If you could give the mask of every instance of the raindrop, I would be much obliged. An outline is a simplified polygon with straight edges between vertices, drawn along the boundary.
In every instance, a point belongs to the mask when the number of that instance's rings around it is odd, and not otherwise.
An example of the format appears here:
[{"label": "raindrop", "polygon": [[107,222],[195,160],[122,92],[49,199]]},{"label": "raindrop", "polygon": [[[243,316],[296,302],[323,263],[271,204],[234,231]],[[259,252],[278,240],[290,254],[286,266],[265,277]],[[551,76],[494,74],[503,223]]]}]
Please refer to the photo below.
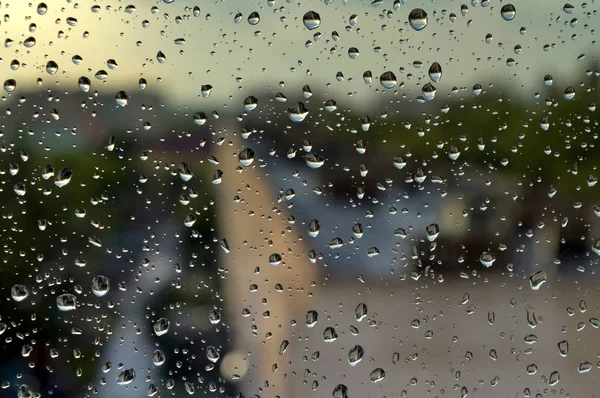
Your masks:
[{"label": "raindrop", "polygon": [[385,377],[385,371],[381,368],[377,368],[372,371],[371,372],[369,377],[371,382],[374,383],[376,383],[382,381]]},{"label": "raindrop", "polygon": [[209,313],[209,315],[208,315],[210,323],[214,325],[218,324],[221,320],[221,315],[219,311],[215,309],[212,309]]},{"label": "raindrop", "polygon": [[203,98],[208,98],[212,92],[213,88],[213,86],[208,84],[201,86],[201,93]]},{"label": "raindrop", "polygon": [[345,385],[341,384],[338,384],[334,389],[332,394],[333,396],[333,398],[348,398],[348,389]]},{"label": "raindrop", "polygon": [[431,224],[426,227],[427,239],[432,242],[435,241],[439,234],[439,228],[438,224],[432,223],[434,224]]},{"label": "raindrop", "polygon": [[532,290],[539,290],[541,286],[545,283],[547,279],[547,275],[546,272],[542,271],[537,271],[529,277],[529,283]]},{"label": "raindrop", "polygon": [[101,297],[105,295],[109,292],[110,288],[110,282],[108,277],[101,275],[97,275],[99,276],[95,276],[92,280],[92,293],[98,297]]},{"label": "raindrop", "polygon": [[306,163],[310,168],[315,169],[320,168],[325,162],[325,158],[321,155],[312,152],[305,154],[305,159]]},{"label": "raindrop", "polygon": [[418,31],[422,30],[426,27],[428,23],[428,19],[427,14],[423,9],[419,8],[414,8],[410,13],[408,19],[410,24],[412,28]]},{"label": "raindrop", "polygon": [[305,119],[309,112],[306,108],[304,103],[300,102],[298,102],[298,104],[294,107],[289,108],[288,110],[288,114],[290,119],[295,122],[301,122]]},{"label": "raindrop", "polygon": [[397,81],[396,77],[393,72],[389,71],[385,71],[380,77],[380,82],[383,87],[387,89],[391,89],[397,85]]},{"label": "raindrop", "polygon": [[422,93],[424,96],[426,100],[433,100],[435,97],[436,92],[436,88],[430,83],[426,83],[422,88]]},{"label": "raindrop", "polygon": [[315,326],[318,320],[318,314],[317,312],[313,310],[309,310],[306,314],[306,317],[305,322],[307,327],[311,328]]},{"label": "raindrop", "polygon": [[48,9],[47,5],[44,3],[39,3],[37,6],[37,13],[40,15],[45,15]]},{"label": "raindrop", "polygon": [[492,253],[488,252],[483,252],[480,257],[480,263],[483,265],[487,268],[491,267],[495,261],[496,260],[496,256]]},{"label": "raindrop", "polygon": [[239,153],[238,158],[239,163],[244,167],[249,167],[254,161],[255,157],[255,153],[253,149],[249,148],[245,148]]},{"label": "raindrop", "polygon": [[514,19],[516,15],[516,9],[514,5],[512,4],[507,4],[503,6],[502,5],[501,12],[502,18],[506,21],[510,21]]},{"label": "raindrop", "polygon": [[61,311],[71,311],[76,309],[76,298],[73,294],[67,293],[65,293],[58,296],[57,296],[56,300],[57,308]]},{"label": "raindrop", "polygon": [[569,348],[569,344],[567,340],[561,340],[558,344],[558,348],[560,356],[562,357],[566,357],[568,354]]},{"label": "raindrop", "polygon": [[170,326],[170,322],[166,317],[165,319],[164,317],[159,319],[154,323],[153,328],[154,332],[156,336],[161,336],[165,334],[169,331]]},{"label": "raindrop", "polygon": [[135,380],[136,376],[136,373],[134,369],[130,368],[127,368],[129,369],[122,370],[119,374],[117,378],[117,384],[122,385],[127,385],[131,383]]},{"label": "raindrop", "polygon": [[247,111],[251,111],[255,109],[258,105],[258,100],[256,97],[252,96],[248,96],[244,101],[244,107],[246,110]]},{"label": "raindrop", "polygon": [[348,50],[348,56],[352,59],[356,59],[360,56],[359,51],[356,47],[350,47]]},{"label": "raindrop", "polygon": [[220,356],[220,355],[217,349],[213,346],[210,346],[206,348],[206,355],[207,359],[212,363],[216,363],[219,360]]},{"label": "raindrop", "polygon": [[63,168],[54,178],[54,182],[57,187],[61,188],[69,184],[71,180],[73,173],[71,169],[67,168]]},{"label": "raindrop", "polygon": [[48,61],[46,65],[46,71],[51,75],[53,75],[57,73],[58,69],[58,64],[54,61],[50,60],[52,61]]},{"label": "raindrop", "polygon": [[303,22],[306,28],[310,30],[312,30],[316,29],[320,26],[321,22],[321,19],[319,14],[314,11],[309,11],[303,15]]},{"label": "raindrop", "polygon": [[331,343],[337,340],[338,336],[337,332],[336,331],[333,327],[326,327],[323,333],[323,338],[325,343]]},{"label": "raindrop", "polygon": [[29,296],[29,292],[26,286],[18,284],[12,286],[10,294],[11,294],[11,298],[16,302],[20,302],[24,300]]},{"label": "raindrop", "polygon": [[12,79],[6,79],[4,83],[4,90],[9,93],[14,91],[16,88],[16,84],[17,86],[16,80]]},{"label": "raindrop", "polygon": [[162,350],[158,349],[156,349],[153,353],[152,357],[152,361],[154,366],[161,366],[165,363],[166,359],[165,355]]},{"label": "raindrop", "polygon": [[351,366],[357,366],[361,361],[364,355],[364,349],[359,345],[355,345],[355,346],[351,348],[348,354],[348,361]]},{"label": "raindrop", "polygon": [[83,76],[78,79],[78,85],[80,90],[84,92],[89,92],[89,91],[91,87],[91,83],[90,79],[84,76]]},{"label": "raindrop", "polygon": [[128,104],[128,101],[129,97],[125,91],[118,91],[115,96],[116,102],[119,106],[124,107]]},{"label": "raindrop", "polygon": [[441,66],[438,62],[434,62],[430,67],[428,72],[429,74],[430,79],[435,83],[439,82],[441,80],[442,74],[442,70]]},{"label": "raindrop", "polygon": [[248,17],[248,23],[251,25],[257,25],[260,21],[260,16],[258,12],[252,12]]},{"label": "raindrop", "polygon": [[564,92],[564,98],[567,100],[572,100],[575,96],[575,89],[571,86],[570,86],[566,88]]},{"label": "raindrop", "polygon": [[186,182],[190,180],[194,175],[192,170],[190,166],[186,163],[185,162],[181,162],[178,166],[177,170],[180,177],[182,181]]},{"label": "raindrop", "polygon": [[359,303],[356,308],[355,311],[355,319],[359,322],[363,320],[367,315],[367,313],[368,313],[366,304],[362,303]]}]

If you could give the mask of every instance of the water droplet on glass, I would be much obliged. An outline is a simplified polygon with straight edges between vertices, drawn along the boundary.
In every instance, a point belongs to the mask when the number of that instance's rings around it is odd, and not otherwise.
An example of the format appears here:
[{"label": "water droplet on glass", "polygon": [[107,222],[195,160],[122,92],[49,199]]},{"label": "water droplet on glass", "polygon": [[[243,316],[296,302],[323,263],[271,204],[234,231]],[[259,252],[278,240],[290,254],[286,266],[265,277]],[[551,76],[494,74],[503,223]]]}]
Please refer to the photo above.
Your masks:
[{"label": "water droplet on glass", "polygon": [[208,98],[212,92],[214,86],[206,84],[201,86],[201,93],[203,98]]},{"label": "water droplet on glass", "polygon": [[341,384],[338,384],[334,389],[332,394],[333,396],[333,398],[348,398],[348,389],[345,385]]},{"label": "water droplet on glass", "polygon": [[433,100],[435,97],[436,92],[436,88],[430,83],[426,83],[422,88],[422,93],[424,96],[426,100]]},{"label": "water droplet on glass", "polygon": [[397,81],[396,77],[393,72],[389,71],[385,71],[380,77],[380,83],[384,88],[389,89],[393,88],[397,85]]},{"label": "water droplet on glass", "polygon": [[314,11],[309,11],[303,15],[303,22],[306,28],[310,30],[312,30],[316,29],[320,26],[321,22],[321,19],[319,14]]},{"label": "water droplet on glass", "polygon": [[92,280],[92,293],[98,297],[101,297],[105,295],[109,292],[110,288],[110,282],[108,277],[101,275],[97,275],[99,276],[95,276]]},{"label": "water droplet on glass", "polygon": [[251,25],[257,25],[260,21],[260,16],[258,12],[252,12],[248,17],[248,23]]},{"label": "water droplet on glass", "polygon": [[154,332],[156,336],[161,336],[165,334],[169,331],[170,326],[170,322],[166,317],[165,319],[164,317],[159,319],[154,323],[153,328]]},{"label": "water droplet on glass", "polygon": [[193,172],[191,168],[187,163],[183,162],[181,162],[178,166],[177,170],[180,177],[182,181],[186,182],[193,178]]},{"label": "water droplet on glass", "polygon": [[244,107],[246,110],[247,111],[251,111],[255,109],[258,105],[258,100],[256,97],[252,96],[248,96],[244,101]]},{"label": "water droplet on glass", "polygon": [[152,357],[152,361],[154,366],[161,366],[165,363],[166,359],[166,358],[162,350],[158,349],[156,349],[153,353]]},{"label": "water droplet on glass", "polygon": [[11,298],[16,302],[20,302],[24,300],[29,296],[29,292],[26,286],[18,284],[12,286],[10,293],[11,294]]},{"label": "water droplet on glass", "polygon": [[336,331],[333,327],[326,327],[323,333],[323,338],[325,343],[331,343],[337,340],[338,336],[337,332]]},{"label": "water droplet on glass", "polygon": [[4,83],[4,90],[9,93],[14,91],[16,88],[16,84],[17,86],[16,80],[12,79],[6,79]]},{"label": "water droplet on glass", "polygon": [[280,264],[282,260],[282,256],[278,253],[274,253],[269,256],[269,265],[274,267],[279,265]]},{"label": "water droplet on glass", "polygon": [[315,169],[319,168],[323,166],[325,162],[325,158],[322,155],[314,153],[315,152],[310,152],[305,155],[305,159],[306,163],[310,168]]},{"label": "water droplet on glass", "polygon": [[491,267],[495,261],[496,260],[496,256],[492,253],[488,252],[483,252],[480,257],[480,263],[483,265],[487,268]]},{"label": "water droplet on glass", "polygon": [[128,101],[129,97],[125,91],[118,91],[115,96],[116,102],[119,106],[124,107],[128,104]]},{"label": "water droplet on glass", "polygon": [[73,173],[71,169],[67,168],[63,168],[54,178],[54,182],[57,187],[61,188],[69,184],[71,180]]},{"label": "water droplet on glass", "polygon": [[359,345],[354,345],[350,350],[348,354],[348,361],[351,366],[355,366],[359,364],[361,361],[364,355],[364,349]]},{"label": "water droplet on glass", "polygon": [[219,311],[215,309],[212,309],[209,313],[209,315],[208,315],[210,323],[214,325],[218,324],[221,320],[221,315]]},{"label": "water droplet on glass", "polygon": [[318,314],[317,312],[313,310],[309,310],[306,314],[306,317],[305,322],[307,327],[311,328],[315,326],[318,320]]},{"label": "water droplet on glass", "polygon": [[430,79],[435,83],[439,82],[441,80],[442,74],[442,70],[441,65],[437,62],[433,62],[428,71]]},{"label": "water droplet on glass", "polygon": [[553,386],[559,383],[560,381],[560,373],[557,371],[553,371],[550,375],[549,379],[548,380],[548,384],[551,386]]},{"label": "water droplet on glass", "polygon": [[432,242],[435,241],[439,234],[439,225],[434,223],[429,225],[426,228],[427,239]]},{"label": "water droplet on glass", "polygon": [[367,307],[365,303],[359,303],[356,308],[355,311],[355,319],[359,322],[363,320],[367,315],[368,311],[367,312]]},{"label": "water droplet on glass", "polygon": [[81,91],[85,92],[89,92],[89,91],[91,87],[91,83],[90,79],[84,76],[83,76],[78,79],[78,86]]},{"label": "water droplet on glass", "polygon": [[213,346],[210,346],[206,348],[206,355],[207,359],[212,363],[216,363],[219,360],[220,356],[220,355],[217,349]]},{"label": "water droplet on glass", "polygon": [[376,383],[382,381],[385,377],[385,371],[381,368],[377,368],[372,371],[371,372],[369,376],[370,380],[372,383]]},{"label": "water droplet on glass", "polygon": [[119,374],[117,378],[117,384],[122,385],[126,385],[131,383],[135,380],[136,376],[136,371],[132,368],[127,368],[129,369],[122,370]]},{"label": "water droplet on glass", "polygon": [[566,357],[568,354],[569,348],[569,344],[567,340],[561,340],[558,344],[558,348],[560,356],[562,357]]},{"label": "water droplet on glass", "polygon": [[46,65],[46,71],[51,75],[53,75],[57,73],[58,69],[58,64],[54,61],[50,60],[52,61],[48,61]]},{"label": "water droplet on glass", "polygon": [[47,3],[39,3],[37,6],[37,12],[39,15],[43,15],[47,13],[48,8],[46,4]]},{"label": "water droplet on glass", "polygon": [[570,86],[566,88],[564,92],[564,98],[567,100],[572,100],[575,96],[575,89],[571,86]]},{"label": "water droplet on glass", "polygon": [[507,4],[502,6],[501,11],[502,18],[506,21],[510,21],[514,19],[516,15],[516,9],[514,5],[512,4]]},{"label": "water droplet on glass", "polygon": [[539,290],[541,286],[545,283],[547,279],[547,275],[546,272],[542,271],[537,271],[529,277],[529,283],[532,290]]},{"label": "water droplet on glass", "polygon": [[57,308],[61,311],[71,311],[76,309],[76,303],[77,303],[75,295],[74,295],[70,293],[65,293],[58,296],[57,295],[56,302]]},{"label": "water droplet on glass", "polygon": [[244,167],[248,167],[253,164],[255,157],[255,153],[253,149],[249,148],[245,148],[239,153],[238,158],[239,163]]},{"label": "water droplet on glass", "polygon": [[427,26],[428,22],[428,18],[427,14],[423,9],[419,8],[414,8],[410,13],[408,17],[409,22],[412,28],[418,31],[422,30]]},{"label": "water droplet on glass", "polygon": [[290,119],[295,122],[301,122],[305,119],[309,112],[306,108],[304,103],[300,102],[298,102],[298,104],[294,107],[289,108],[288,110],[288,114]]}]

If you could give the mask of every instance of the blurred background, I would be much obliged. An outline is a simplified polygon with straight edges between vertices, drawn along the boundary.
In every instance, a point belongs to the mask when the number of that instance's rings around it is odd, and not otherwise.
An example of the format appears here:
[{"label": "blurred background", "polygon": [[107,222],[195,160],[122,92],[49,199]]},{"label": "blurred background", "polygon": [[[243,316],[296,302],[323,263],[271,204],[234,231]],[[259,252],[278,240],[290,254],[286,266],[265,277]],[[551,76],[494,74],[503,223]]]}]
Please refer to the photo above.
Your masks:
[{"label": "blurred background", "polygon": [[51,1],[43,3],[1,3],[4,47],[0,60],[3,88],[0,134],[0,175],[2,262],[0,269],[0,396],[112,397],[173,396],[394,396],[593,396],[600,367],[598,285],[600,195],[596,188],[597,90],[600,72],[595,55],[596,3],[468,1],[224,1],[215,3],[163,0],[136,3]]}]

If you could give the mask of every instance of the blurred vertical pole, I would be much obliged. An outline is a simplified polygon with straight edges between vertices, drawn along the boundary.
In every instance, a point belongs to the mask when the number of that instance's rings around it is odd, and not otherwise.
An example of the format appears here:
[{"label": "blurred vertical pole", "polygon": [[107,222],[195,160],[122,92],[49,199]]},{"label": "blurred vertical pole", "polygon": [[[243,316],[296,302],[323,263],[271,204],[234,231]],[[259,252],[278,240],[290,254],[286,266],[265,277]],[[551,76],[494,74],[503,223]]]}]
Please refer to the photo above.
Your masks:
[{"label": "blurred vertical pole", "polygon": [[[310,308],[315,287],[310,285],[316,280],[316,266],[309,262],[304,243],[297,238],[301,233],[296,225],[289,225],[285,204],[276,202],[276,190],[255,162],[249,167],[241,168],[237,155],[247,144],[237,135],[229,135],[221,146],[216,146],[212,152],[220,162],[217,168],[223,172],[222,182],[216,186],[215,195],[217,202],[217,236],[228,241],[230,253],[221,252],[220,265],[227,270],[223,286],[226,319],[230,326],[234,347],[245,359],[248,371],[239,385],[241,392],[248,396],[259,394],[263,397],[292,397],[290,366],[292,348],[280,356],[280,346],[285,339],[293,346],[291,320],[303,322],[306,311]],[[274,267],[269,264],[269,255],[279,253],[282,257],[282,263]],[[244,373],[242,369],[224,369],[225,374]],[[283,292],[276,292],[275,286],[279,282],[283,287]],[[245,317],[241,314],[246,308],[251,314]],[[251,291],[251,284],[256,284],[257,290]],[[288,226],[292,227],[290,232],[285,232]],[[256,326],[256,333],[251,329]]]}]

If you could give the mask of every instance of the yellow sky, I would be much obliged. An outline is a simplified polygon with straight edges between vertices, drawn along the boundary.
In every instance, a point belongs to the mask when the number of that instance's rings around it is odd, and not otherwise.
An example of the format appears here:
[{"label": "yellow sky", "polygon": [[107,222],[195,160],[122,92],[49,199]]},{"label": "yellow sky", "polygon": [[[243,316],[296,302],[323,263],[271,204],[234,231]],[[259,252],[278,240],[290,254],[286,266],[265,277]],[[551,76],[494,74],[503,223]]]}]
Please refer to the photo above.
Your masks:
[{"label": "yellow sky", "polygon": [[[443,80],[437,84],[438,98],[447,95],[452,86],[469,86],[475,82],[527,84],[526,94],[543,89],[542,78],[547,73],[555,74],[555,84],[562,85],[560,77],[571,75],[582,76],[587,63],[575,60],[579,54],[589,52],[587,60],[591,59],[593,17],[586,17],[584,11],[593,12],[594,3],[586,11],[577,3],[574,14],[564,13],[561,1],[545,1],[544,7],[522,0],[513,2],[517,9],[517,17],[508,23],[500,17],[501,1],[492,0],[487,8],[475,7],[468,1],[469,12],[465,18],[460,13],[461,1],[408,1],[394,12],[392,0],[385,0],[380,7],[371,7],[369,1],[349,1],[335,0],[328,6],[317,0],[303,2],[278,0],[272,8],[266,1],[223,1],[205,2],[176,0],[170,5],[161,1],[97,2],[101,11],[93,13],[89,2],[48,1],[47,14],[37,15],[37,4],[19,1],[3,3],[0,9],[6,16],[0,27],[14,43],[2,51],[0,68],[4,80],[11,78],[17,81],[19,89],[33,85],[39,76],[44,80],[44,87],[62,91],[77,90],[77,78],[87,75],[92,81],[92,88],[98,90],[135,90],[140,77],[146,78],[150,87],[168,95],[172,104],[193,105],[201,101],[215,109],[226,103],[232,104],[260,89],[280,90],[277,82],[286,81],[285,95],[294,95],[290,88],[309,84],[312,90],[333,98],[340,98],[352,93],[357,104],[367,105],[366,98],[381,88],[377,81],[370,89],[363,81],[362,73],[371,69],[375,78],[386,70],[392,70],[405,85],[400,92],[413,99],[420,94],[420,85],[426,83],[427,69],[434,60],[443,67]],[[429,13],[429,25],[419,33],[407,25],[407,15],[414,7],[421,7]],[[318,29],[310,31],[301,23],[304,13],[313,10],[321,15],[322,23]],[[198,99],[201,84],[210,84],[215,88],[209,99]],[[45,73],[45,65],[50,59],[58,63],[59,70],[55,77]],[[258,11],[262,19],[254,27],[246,21],[251,11]],[[108,78],[103,82],[93,77],[101,69],[108,71]],[[356,47],[361,55],[356,59],[349,59],[349,47]],[[109,59],[115,59],[120,67],[111,71],[105,63]],[[37,44],[27,49],[22,43],[29,37],[34,37]],[[71,60],[74,55],[82,56],[84,63],[75,66]],[[166,54],[166,63],[157,63],[157,51]],[[200,5],[200,17],[193,17],[191,7]],[[22,65],[14,72],[9,65],[16,59]],[[234,24],[234,15],[239,12],[244,16],[239,24]],[[506,63],[510,56],[519,64],[510,68]],[[338,71],[343,73],[346,81],[338,82],[335,77]],[[522,45],[522,54],[516,55],[513,50],[516,44]],[[352,13],[358,16],[356,26],[349,24]],[[484,41],[487,32],[494,36],[490,45]],[[77,25],[69,26],[66,18],[77,18]],[[124,12],[128,5],[135,5],[135,13]],[[185,38],[185,45],[175,45],[174,39]],[[423,69],[414,68],[413,61],[422,61]],[[340,41],[332,40],[332,31],[338,31]],[[458,15],[455,23],[449,21],[449,13]],[[569,23],[573,17],[579,20],[575,29]],[[315,43],[312,35],[321,32],[321,39]],[[518,32],[522,26],[528,28],[525,36]],[[542,47],[546,44],[556,46],[547,51]],[[314,41],[309,49],[304,45],[309,40]],[[142,27],[144,19],[150,23],[147,28]],[[31,23],[36,25],[35,32],[30,32]],[[390,19],[387,14],[388,9],[393,11]]]}]

